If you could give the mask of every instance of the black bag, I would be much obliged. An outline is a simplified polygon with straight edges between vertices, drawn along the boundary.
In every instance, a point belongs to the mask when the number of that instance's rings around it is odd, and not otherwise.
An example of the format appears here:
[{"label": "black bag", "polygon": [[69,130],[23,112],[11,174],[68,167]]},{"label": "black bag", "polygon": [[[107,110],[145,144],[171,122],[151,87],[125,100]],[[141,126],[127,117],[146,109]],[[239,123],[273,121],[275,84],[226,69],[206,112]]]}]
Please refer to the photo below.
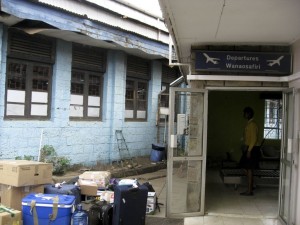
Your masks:
[{"label": "black bag", "polygon": [[58,194],[67,195],[71,195],[75,196],[75,203],[76,205],[81,203],[81,193],[79,187],[73,184],[62,184],[57,187],[56,188],[54,184],[48,184],[44,185],[44,193],[47,194]]},{"label": "black bag", "polygon": [[[148,182],[144,182],[146,183],[142,184],[148,188],[148,192],[155,192],[155,190],[152,185]],[[156,194],[156,199],[155,203],[156,201],[155,205],[155,209],[158,209],[159,213],[160,211],[160,205],[164,205],[163,204],[158,202],[158,198]]]}]

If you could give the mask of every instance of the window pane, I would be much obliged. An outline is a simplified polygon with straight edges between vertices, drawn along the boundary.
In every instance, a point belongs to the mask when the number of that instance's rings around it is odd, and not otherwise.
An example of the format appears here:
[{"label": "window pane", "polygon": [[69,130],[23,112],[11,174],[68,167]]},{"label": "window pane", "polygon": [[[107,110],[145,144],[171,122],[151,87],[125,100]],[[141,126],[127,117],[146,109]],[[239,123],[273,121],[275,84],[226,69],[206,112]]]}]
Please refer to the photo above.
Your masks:
[{"label": "window pane", "polygon": [[141,119],[145,119],[146,117],[146,111],[139,111],[138,109],[137,114],[137,118]]},{"label": "window pane", "polygon": [[76,105],[72,106],[71,104],[70,109],[70,116],[73,117],[83,117],[83,107],[81,106],[74,106]]},{"label": "window pane", "polygon": [[7,109],[6,115],[13,116],[24,116],[25,114],[25,105],[21,104],[7,104],[7,106],[6,111]]},{"label": "window pane", "polygon": [[163,94],[159,97],[161,97],[160,102],[160,107],[169,107],[169,95],[167,94]]},{"label": "window pane", "polygon": [[138,101],[138,105],[137,109],[139,110],[143,110],[146,111],[147,103],[146,101]]},{"label": "window pane", "polygon": [[72,83],[71,86],[71,93],[74,94],[83,94],[84,90],[84,84],[80,84]]},{"label": "window pane", "polygon": [[134,118],[134,114],[132,113],[135,111],[131,110],[125,110],[125,118]]},{"label": "window pane", "polygon": [[33,76],[36,78],[41,78],[48,79],[49,77],[49,72],[50,74],[49,67],[41,66],[37,66],[36,64],[33,68]]},{"label": "window pane", "polygon": [[85,79],[84,78],[84,72],[78,71],[72,71],[72,82],[79,83],[84,83]]},{"label": "window pane", "polygon": [[132,81],[128,81],[127,79],[126,84],[126,99],[134,99],[134,82]]},{"label": "window pane", "polygon": [[100,115],[100,109],[98,108],[89,107],[88,110],[88,117],[99,117]]},{"label": "window pane", "polygon": [[71,94],[83,94],[84,92],[84,84],[85,80],[84,77],[84,73],[82,72],[74,71],[72,72],[71,89]]},{"label": "window pane", "polygon": [[96,106],[100,107],[100,97],[96,97],[90,96],[88,98],[88,106]]},{"label": "window pane", "polygon": [[33,72],[32,89],[35,90],[42,91],[46,91],[47,93],[48,89],[49,77],[50,71],[49,67],[41,66],[34,66],[33,68]]},{"label": "window pane", "polygon": [[48,81],[46,80],[34,80],[36,79],[32,80],[32,89],[38,91],[47,91],[48,89]]},{"label": "window pane", "polygon": [[139,100],[146,100],[147,94],[147,85],[144,83],[140,83],[139,81],[138,86],[137,95]]},{"label": "window pane", "polygon": [[47,105],[45,104],[32,104],[31,107],[31,115],[34,116],[47,116]]},{"label": "window pane", "polygon": [[8,67],[7,76],[8,76],[7,87],[9,89],[21,90],[25,90],[26,86],[26,74],[27,66],[26,64],[16,63],[10,63]]},{"label": "window pane", "polygon": [[48,101],[48,93],[42,92],[32,92],[32,98],[31,102],[40,103],[47,103]]},{"label": "window pane", "polygon": [[100,96],[100,76],[98,76],[90,75],[89,78],[89,96]]},{"label": "window pane", "polygon": [[134,101],[132,100],[126,100],[126,110],[133,110],[134,108]]},{"label": "window pane", "polygon": [[264,137],[267,139],[279,139],[281,138],[282,120],[282,101],[278,99],[266,99],[265,102],[265,113],[264,132]]},{"label": "window pane", "polygon": [[11,90],[7,90],[7,102],[12,102],[25,103],[25,91]]},{"label": "window pane", "polygon": [[83,96],[81,95],[71,95],[71,104],[74,105],[83,105]]}]

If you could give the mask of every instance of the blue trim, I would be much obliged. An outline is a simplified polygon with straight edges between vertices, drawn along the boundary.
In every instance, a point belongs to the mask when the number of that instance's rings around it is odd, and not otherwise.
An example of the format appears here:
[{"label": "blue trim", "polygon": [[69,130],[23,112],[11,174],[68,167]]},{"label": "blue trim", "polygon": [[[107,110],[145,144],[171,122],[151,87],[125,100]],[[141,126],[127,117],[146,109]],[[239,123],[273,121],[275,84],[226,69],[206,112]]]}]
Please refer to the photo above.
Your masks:
[{"label": "blue trim", "polygon": [[28,1],[20,0],[1,0],[1,10],[20,18],[34,20],[42,21],[59,29],[69,31],[80,33],[92,37],[92,38],[104,41],[113,42],[127,48],[134,48],[139,49],[149,54],[160,55],[165,58],[168,58],[169,52],[169,46],[158,41],[154,41],[132,32],[126,31],[98,22],[87,19],[79,15],[72,14],[64,10]]}]

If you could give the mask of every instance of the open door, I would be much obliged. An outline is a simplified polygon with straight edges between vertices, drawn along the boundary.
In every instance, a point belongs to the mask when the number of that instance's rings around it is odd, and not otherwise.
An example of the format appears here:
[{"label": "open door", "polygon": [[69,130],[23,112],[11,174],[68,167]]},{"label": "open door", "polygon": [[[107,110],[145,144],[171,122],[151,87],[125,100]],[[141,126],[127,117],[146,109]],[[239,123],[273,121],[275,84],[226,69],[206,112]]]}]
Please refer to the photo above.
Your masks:
[{"label": "open door", "polygon": [[293,137],[294,129],[294,94],[292,90],[287,92],[283,93],[283,125],[284,123],[283,130],[282,140],[281,155],[281,169],[280,167],[281,174],[279,196],[279,215],[282,222],[288,225],[292,224],[291,221],[292,210],[291,209],[291,196],[292,178],[293,154],[293,149],[294,135]]},{"label": "open door", "polygon": [[204,209],[206,162],[207,108],[207,90],[203,90],[186,88],[176,88],[172,87],[170,90],[170,106],[169,129],[168,133],[169,141],[168,151],[167,188],[167,204],[166,217],[180,217],[204,215]]}]

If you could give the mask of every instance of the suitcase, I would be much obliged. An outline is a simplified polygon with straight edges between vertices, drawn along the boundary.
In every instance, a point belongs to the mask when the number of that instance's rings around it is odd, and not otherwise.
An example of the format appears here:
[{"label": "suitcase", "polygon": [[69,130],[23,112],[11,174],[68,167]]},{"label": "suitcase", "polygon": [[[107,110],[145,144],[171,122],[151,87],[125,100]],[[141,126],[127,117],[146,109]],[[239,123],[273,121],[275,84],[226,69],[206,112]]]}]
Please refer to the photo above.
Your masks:
[{"label": "suitcase", "polygon": [[97,202],[93,204],[88,210],[88,225],[102,225],[101,222],[101,208],[103,204],[102,202]]},{"label": "suitcase", "polygon": [[71,195],[75,196],[75,203],[76,205],[80,203],[81,203],[81,195],[80,190],[76,185],[72,184],[62,184],[62,185],[58,187],[54,187],[56,186],[52,184],[46,184],[44,187],[44,193],[47,194],[56,194],[67,195]]},{"label": "suitcase", "polygon": [[116,185],[114,191],[114,198],[113,217],[112,221],[113,225],[145,225],[146,211],[148,191],[147,187],[143,185],[138,186],[137,188],[129,187],[126,185]]},{"label": "suitcase", "polygon": [[113,206],[113,205],[104,201],[98,201],[91,206],[88,211],[88,225],[112,225]]},{"label": "suitcase", "polygon": [[113,213],[113,204],[107,203],[108,204],[104,204],[101,208],[101,219],[102,225],[112,225]]}]

